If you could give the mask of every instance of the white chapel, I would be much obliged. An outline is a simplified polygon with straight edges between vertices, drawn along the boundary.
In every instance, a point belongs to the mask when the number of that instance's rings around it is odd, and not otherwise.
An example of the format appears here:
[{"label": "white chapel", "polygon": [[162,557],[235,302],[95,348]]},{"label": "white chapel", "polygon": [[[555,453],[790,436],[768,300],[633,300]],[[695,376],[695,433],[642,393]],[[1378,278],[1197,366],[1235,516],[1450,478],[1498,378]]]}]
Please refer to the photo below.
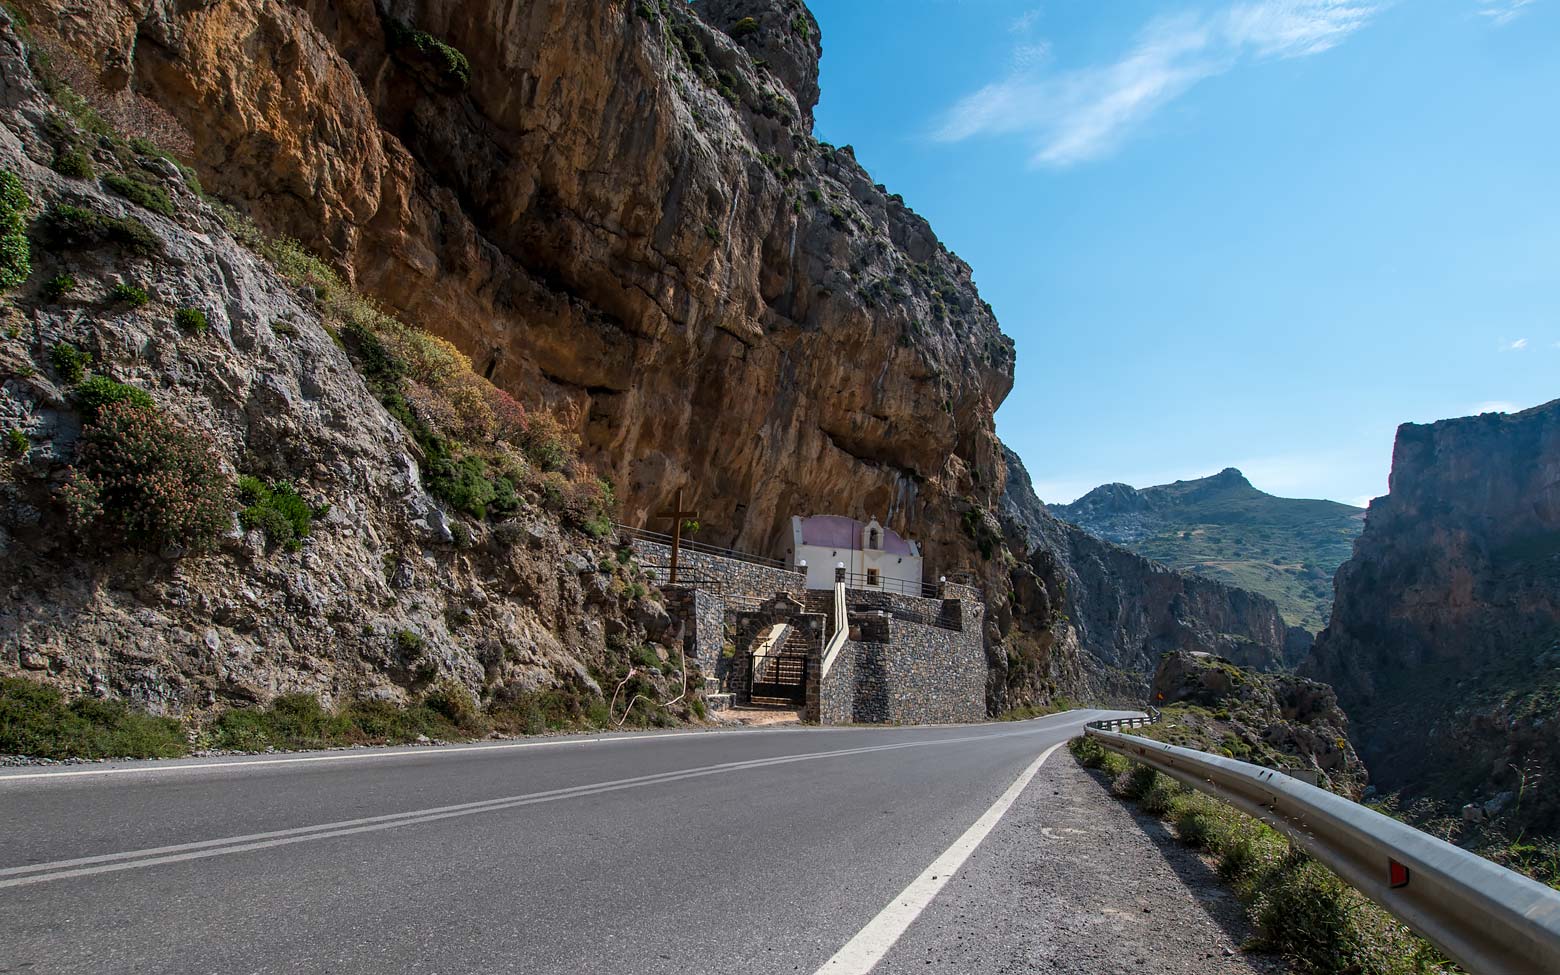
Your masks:
[{"label": "white chapel", "polygon": [[837,566],[844,564],[849,584],[855,588],[874,588],[918,594],[922,583],[923,561],[918,544],[881,525],[876,517],[866,522],[843,516],[816,515],[808,517],[793,516],[792,562],[795,567],[805,571],[808,589],[833,589]]}]

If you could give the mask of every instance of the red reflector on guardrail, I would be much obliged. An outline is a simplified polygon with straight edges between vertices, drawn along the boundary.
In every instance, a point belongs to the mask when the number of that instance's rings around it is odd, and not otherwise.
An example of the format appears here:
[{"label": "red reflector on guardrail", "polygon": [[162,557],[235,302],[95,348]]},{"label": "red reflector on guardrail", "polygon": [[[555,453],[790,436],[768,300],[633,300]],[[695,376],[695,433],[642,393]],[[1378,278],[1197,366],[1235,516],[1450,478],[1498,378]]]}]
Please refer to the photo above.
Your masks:
[{"label": "red reflector on guardrail", "polygon": [[1410,873],[1407,867],[1394,859],[1389,858],[1389,886],[1394,889],[1404,887],[1409,883]]}]

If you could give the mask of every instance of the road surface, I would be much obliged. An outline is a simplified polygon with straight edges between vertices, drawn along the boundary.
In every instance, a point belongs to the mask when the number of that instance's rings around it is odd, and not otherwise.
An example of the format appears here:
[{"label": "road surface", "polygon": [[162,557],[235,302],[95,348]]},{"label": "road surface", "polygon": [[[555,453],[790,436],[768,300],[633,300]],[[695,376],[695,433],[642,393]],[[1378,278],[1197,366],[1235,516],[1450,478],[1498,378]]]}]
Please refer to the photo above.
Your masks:
[{"label": "road surface", "polygon": [[1076,711],[1028,722],[915,728],[812,728],[552,739],[454,746],[0,771],[0,972],[341,973],[637,972],[648,973],[865,971],[901,943],[936,942],[957,933],[932,930],[947,877],[1014,805],[1031,810],[1054,791],[1027,787],[1043,754],[1107,711]]}]

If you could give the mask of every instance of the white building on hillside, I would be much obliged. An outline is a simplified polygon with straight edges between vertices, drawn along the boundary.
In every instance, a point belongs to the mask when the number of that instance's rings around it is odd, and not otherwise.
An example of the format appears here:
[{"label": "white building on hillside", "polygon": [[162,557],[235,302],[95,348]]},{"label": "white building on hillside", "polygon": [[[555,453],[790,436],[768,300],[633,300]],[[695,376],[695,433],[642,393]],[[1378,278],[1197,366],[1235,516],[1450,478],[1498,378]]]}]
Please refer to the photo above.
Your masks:
[{"label": "white building on hillside", "polygon": [[844,563],[849,585],[858,588],[877,588],[920,595],[923,578],[923,562],[918,544],[883,526],[875,518],[866,523],[844,516],[817,515],[809,517],[793,516],[792,563],[799,569],[805,566],[808,589],[832,589],[837,566]]}]

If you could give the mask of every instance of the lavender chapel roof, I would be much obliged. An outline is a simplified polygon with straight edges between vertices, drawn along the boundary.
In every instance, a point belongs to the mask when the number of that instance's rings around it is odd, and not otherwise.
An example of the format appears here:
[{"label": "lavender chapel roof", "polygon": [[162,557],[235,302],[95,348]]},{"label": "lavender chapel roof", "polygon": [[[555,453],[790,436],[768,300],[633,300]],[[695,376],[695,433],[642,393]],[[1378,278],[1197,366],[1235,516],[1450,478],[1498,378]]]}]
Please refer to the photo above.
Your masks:
[{"label": "lavender chapel roof", "polygon": [[[845,516],[815,515],[801,520],[802,544],[833,549],[858,549],[862,547],[862,533],[867,524]],[[881,550],[890,554],[911,556],[915,554],[909,542],[891,529],[884,527]]]}]

